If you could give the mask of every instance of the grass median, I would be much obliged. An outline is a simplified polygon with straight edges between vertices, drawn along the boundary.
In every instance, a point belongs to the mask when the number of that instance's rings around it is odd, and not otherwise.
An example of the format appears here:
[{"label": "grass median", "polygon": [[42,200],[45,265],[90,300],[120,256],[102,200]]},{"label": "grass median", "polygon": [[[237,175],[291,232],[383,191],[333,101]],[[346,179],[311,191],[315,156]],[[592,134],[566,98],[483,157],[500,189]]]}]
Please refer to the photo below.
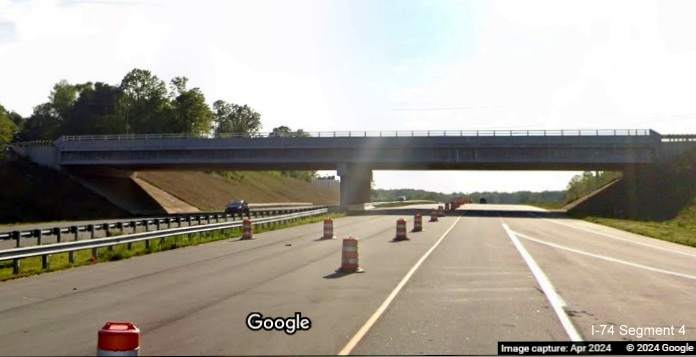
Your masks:
[{"label": "grass median", "polygon": [[[13,279],[35,275],[48,272],[111,261],[116,261],[138,256],[216,241],[239,238],[243,235],[241,228],[226,229],[224,233],[220,231],[216,231],[178,235],[169,237],[152,239],[148,249],[144,241],[132,243],[131,249],[128,249],[128,244],[115,245],[112,249],[106,247],[98,249],[98,256],[93,258],[91,249],[74,252],[74,264],[69,263],[69,253],[51,255],[49,261],[49,268],[45,270],[42,267],[42,257],[25,258],[20,261],[20,274],[13,274],[13,260],[0,262],[0,281]],[[329,218],[333,219],[343,217],[346,213],[332,213],[324,215],[304,218],[281,223],[268,223],[261,225],[253,225],[253,233],[260,233],[307,224],[316,223]]]},{"label": "grass median", "polygon": [[692,221],[676,220],[661,222],[650,222],[619,219],[590,217],[584,217],[585,220],[626,231],[679,244],[696,247],[696,220]]}]

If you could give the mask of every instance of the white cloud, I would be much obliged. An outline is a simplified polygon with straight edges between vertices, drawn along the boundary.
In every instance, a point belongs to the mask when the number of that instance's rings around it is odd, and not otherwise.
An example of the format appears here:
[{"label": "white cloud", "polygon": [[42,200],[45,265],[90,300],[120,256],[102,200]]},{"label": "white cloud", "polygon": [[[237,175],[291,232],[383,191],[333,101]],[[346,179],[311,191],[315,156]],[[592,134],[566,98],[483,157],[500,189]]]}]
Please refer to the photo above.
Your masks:
[{"label": "white cloud", "polygon": [[[624,128],[657,126],[658,130],[671,131],[686,128],[687,121],[661,123],[639,119],[651,115],[673,116],[682,113],[692,113],[696,111],[692,93],[696,93],[696,71],[692,70],[696,51],[687,51],[692,45],[679,46],[680,52],[669,51],[676,41],[666,38],[666,34],[679,34],[680,42],[692,44],[696,26],[683,15],[676,26],[672,17],[684,3],[621,1],[603,2],[511,1],[477,3],[485,18],[474,54],[468,59],[422,67],[400,68],[394,73],[406,77],[415,70],[426,73],[418,78],[428,78],[427,82],[392,89],[392,102],[405,106],[428,107],[489,106],[499,110],[418,111],[417,117],[446,120],[458,127],[574,128]],[[407,118],[416,114],[401,114]]]}]

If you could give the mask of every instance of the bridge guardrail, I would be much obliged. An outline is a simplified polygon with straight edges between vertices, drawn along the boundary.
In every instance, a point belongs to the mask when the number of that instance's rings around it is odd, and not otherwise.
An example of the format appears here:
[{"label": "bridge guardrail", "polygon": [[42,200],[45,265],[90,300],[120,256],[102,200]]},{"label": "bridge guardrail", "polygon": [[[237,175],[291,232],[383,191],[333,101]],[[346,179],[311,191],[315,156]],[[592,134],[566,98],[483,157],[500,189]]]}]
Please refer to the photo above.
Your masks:
[{"label": "bridge guardrail", "polygon": [[[403,137],[476,136],[639,136],[660,135],[649,129],[599,129],[593,130],[579,129],[577,130],[423,130],[401,131],[343,131],[321,132],[304,132],[309,137]],[[259,133],[255,134],[237,133],[228,133],[224,134],[136,134],[102,135],[64,136],[55,141],[59,143],[74,141],[130,140],[190,139],[239,138],[295,137],[293,134],[279,135],[275,133]]]},{"label": "bridge guardrail", "polygon": [[[149,242],[150,240],[186,234],[198,233],[242,227],[242,220],[234,222],[214,223],[197,226],[169,228],[162,230],[144,232],[101,238],[80,240],[50,244],[0,250],[0,261],[14,260],[13,270],[15,275],[20,273],[20,259],[42,256],[43,270],[48,269],[48,257],[53,254],[70,253],[70,262],[74,264],[74,251],[93,249],[95,255],[98,248],[111,247],[116,245],[129,244],[129,248],[132,243],[143,241]],[[270,223],[283,222],[300,218],[329,213],[328,207],[296,212],[274,217],[267,217],[252,221],[252,225],[261,225]],[[93,233],[97,226],[90,225],[86,228]],[[75,233],[71,227],[69,233]]]},{"label": "bridge guardrail", "polygon": [[14,142],[10,143],[9,146],[20,147],[42,147],[51,146],[55,143],[53,141],[45,140],[38,140],[36,141],[32,141]]},{"label": "bridge guardrail", "polygon": [[666,135],[662,135],[661,137],[661,141],[664,142],[696,142],[696,134],[668,134]]},{"label": "bridge guardrail", "polygon": [[[169,227],[175,222],[180,226],[182,222],[186,222],[190,226],[192,221],[196,221],[199,226],[204,219],[209,224],[213,218],[218,222],[224,218],[226,223],[230,219],[235,220],[238,215],[231,214],[220,212],[214,213],[202,213],[178,214],[166,216],[123,220],[111,223],[98,223],[93,225],[97,227],[97,230],[108,231],[112,229],[119,229],[121,234],[125,233],[125,229],[132,228],[134,233],[137,226],[142,226],[149,230],[150,225],[161,226],[162,222]],[[49,228],[33,228],[17,230],[5,233],[0,233],[0,241],[7,240],[17,240],[17,248],[21,247],[21,242],[17,239],[26,238],[38,238],[37,246],[42,244],[42,238],[49,236],[56,236],[58,244],[61,242],[63,233],[69,233],[75,229],[79,232],[86,232],[89,224],[82,225],[60,226]],[[250,211],[250,217],[258,218],[290,213],[307,211],[316,209],[327,208],[327,206],[311,206],[307,207],[277,209],[262,209]]]}]

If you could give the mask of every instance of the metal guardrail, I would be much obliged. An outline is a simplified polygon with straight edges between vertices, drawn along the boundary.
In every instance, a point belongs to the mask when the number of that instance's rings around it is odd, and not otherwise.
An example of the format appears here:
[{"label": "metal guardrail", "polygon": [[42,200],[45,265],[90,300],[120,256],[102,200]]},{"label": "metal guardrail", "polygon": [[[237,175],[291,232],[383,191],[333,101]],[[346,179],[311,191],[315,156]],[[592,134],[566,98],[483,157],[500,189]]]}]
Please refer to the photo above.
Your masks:
[{"label": "metal guardrail", "polygon": [[[214,213],[202,213],[178,214],[167,216],[124,220],[111,223],[103,223],[93,224],[99,230],[108,231],[112,229],[119,229],[121,234],[128,228],[134,229],[138,226],[145,226],[148,230],[150,225],[157,225],[166,224],[186,222],[190,225],[192,221],[196,221],[199,226],[203,220],[209,223],[213,219],[217,221],[231,218],[233,221],[237,215],[220,212]],[[22,229],[0,234],[0,241],[7,240],[17,240],[17,234],[19,238],[37,238],[40,246],[42,242],[42,238],[49,236],[56,236],[59,243],[63,233],[68,233],[75,229],[79,232],[86,232],[90,223],[76,226],[72,225],[68,226],[59,226],[39,229],[35,228]],[[268,209],[250,210],[249,216],[254,218],[270,216],[295,212],[300,212],[324,208],[328,206],[308,206],[310,207],[275,209]]]},{"label": "metal guardrail", "polygon": [[41,147],[52,146],[54,142],[53,141],[45,140],[42,140],[38,141],[30,141],[18,142],[14,142],[10,144],[11,146],[20,147]]},{"label": "metal guardrail", "polygon": [[662,135],[661,137],[661,141],[664,142],[696,142],[696,134],[669,134],[667,135]]},{"label": "metal guardrail", "polygon": [[[310,137],[422,137],[465,136],[469,137],[492,136],[501,136],[505,137],[512,136],[645,136],[658,134],[648,129],[612,129],[602,130],[597,130],[465,130],[389,131],[343,131],[321,132],[304,132],[305,136]],[[281,135],[274,133],[252,133],[200,134],[184,134],[136,134],[102,135],[64,136],[56,140],[57,143],[76,141],[130,140],[191,139],[240,138],[297,137],[291,134]]]},{"label": "metal guardrail", "polygon": [[[146,241],[146,247],[149,247],[150,240],[186,234],[198,233],[242,227],[243,221],[234,222],[214,223],[195,226],[171,228],[149,232],[134,233],[112,237],[85,239],[59,243],[0,250],[0,261],[14,260],[13,268],[14,274],[19,274],[21,259],[41,256],[43,269],[48,269],[50,255],[69,252],[69,262],[74,264],[74,251],[93,249],[93,256],[97,256],[97,248],[112,247],[116,245],[127,244],[130,250],[134,242]],[[252,221],[252,225],[260,225],[279,222],[328,213],[329,209],[324,207],[272,217],[267,217]],[[89,225],[86,229],[94,235],[98,225]],[[69,229],[68,233],[76,234],[75,239],[80,231],[74,226]]]}]

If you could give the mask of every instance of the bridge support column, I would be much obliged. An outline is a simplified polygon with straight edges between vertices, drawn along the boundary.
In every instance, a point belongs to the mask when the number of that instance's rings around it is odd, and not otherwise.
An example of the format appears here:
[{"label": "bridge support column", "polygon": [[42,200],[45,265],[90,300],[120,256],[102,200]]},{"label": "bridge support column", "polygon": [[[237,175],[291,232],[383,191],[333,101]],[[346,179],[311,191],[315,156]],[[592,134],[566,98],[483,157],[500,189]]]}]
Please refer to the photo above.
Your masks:
[{"label": "bridge support column", "polygon": [[371,192],[372,172],[371,168],[363,165],[351,164],[339,164],[337,173],[340,178],[340,200],[342,208],[350,208],[351,206],[358,205],[362,207],[367,203],[371,203]]}]

